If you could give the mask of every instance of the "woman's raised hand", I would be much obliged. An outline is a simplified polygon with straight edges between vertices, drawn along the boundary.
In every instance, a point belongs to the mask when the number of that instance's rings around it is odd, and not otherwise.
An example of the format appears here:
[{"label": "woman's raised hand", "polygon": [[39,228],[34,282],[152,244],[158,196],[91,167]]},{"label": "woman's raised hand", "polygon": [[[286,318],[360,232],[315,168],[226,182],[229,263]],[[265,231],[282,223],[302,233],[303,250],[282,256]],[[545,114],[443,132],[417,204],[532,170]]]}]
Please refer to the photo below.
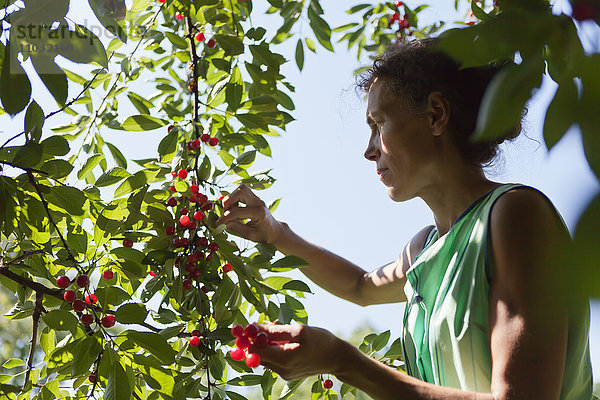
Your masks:
[{"label": "woman's raised hand", "polygon": [[[273,244],[280,235],[283,230],[282,223],[276,220],[272,215],[264,202],[246,185],[242,184],[229,195],[223,199],[224,215],[216,221],[217,226],[224,223],[227,227],[227,230],[244,238],[257,242]],[[250,219],[244,224],[242,220]],[[246,205],[241,208],[240,203]]]}]

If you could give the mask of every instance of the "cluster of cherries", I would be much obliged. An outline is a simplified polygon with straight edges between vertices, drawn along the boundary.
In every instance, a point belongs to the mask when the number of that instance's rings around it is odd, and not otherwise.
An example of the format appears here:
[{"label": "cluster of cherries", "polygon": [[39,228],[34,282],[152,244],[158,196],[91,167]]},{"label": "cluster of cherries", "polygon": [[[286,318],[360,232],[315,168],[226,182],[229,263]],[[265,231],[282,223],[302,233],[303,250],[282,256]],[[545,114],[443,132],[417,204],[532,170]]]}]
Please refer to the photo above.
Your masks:
[{"label": "cluster of cherries", "polygon": [[[407,29],[411,26],[408,20],[409,18],[408,14],[405,14],[401,20],[399,11],[397,11],[393,13],[388,22],[388,27],[390,27],[396,22],[398,22],[400,30],[401,29]],[[398,1],[394,4],[397,8],[402,6],[404,5],[402,1]]]},{"label": "cluster of cherries", "polygon": [[[77,298],[77,292],[70,289],[64,292],[63,297],[66,302],[71,303],[74,311],[79,312],[83,312],[86,308],[86,304],[91,305],[97,302],[97,297],[93,294],[85,296],[85,302],[82,300]],[[58,277],[56,280],[56,285],[62,289],[66,289],[74,283],[68,277],[63,275]],[[80,274],[74,281],[79,288],[85,288],[89,285],[90,281],[88,276],[84,274]],[[116,320],[114,316],[110,314],[105,316],[101,320],[102,327],[109,328],[115,325]],[[80,317],[81,323],[87,326],[92,324],[95,320],[94,315],[89,313],[83,313]],[[102,275],[105,280],[112,280],[114,275],[111,270],[105,270]]]},{"label": "cluster of cherries", "polygon": [[260,355],[253,353],[247,353],[250,346],[250,344],[259,348],[266,346],[269,342],[269,338],[267,333],[263,331],[259,331],[258,327],[254,324],[250,324],[245,327],[241,325],[235,325],[231,330],[232,336],[236,338],[235,343],[235,348],[230,351],[231,358],[236,361],[241,361],[245,359],[246,365],[251,368],[255,368],[259,366],[261,362]]},{"label": "cluster of cherries", "polygon": [[[197,150],[201,145],[201,143],[207,143],[211,146],[215,146],[219,144],[219,139],[215,137],[212,137],[208,134],[204,133],[200,135],[200,139],[196,139],[188,142],[186,145],[187,149],[191,151]],[[180,129],[175,125],[171,125],[167,128],[169,133],[176,132]]]}]

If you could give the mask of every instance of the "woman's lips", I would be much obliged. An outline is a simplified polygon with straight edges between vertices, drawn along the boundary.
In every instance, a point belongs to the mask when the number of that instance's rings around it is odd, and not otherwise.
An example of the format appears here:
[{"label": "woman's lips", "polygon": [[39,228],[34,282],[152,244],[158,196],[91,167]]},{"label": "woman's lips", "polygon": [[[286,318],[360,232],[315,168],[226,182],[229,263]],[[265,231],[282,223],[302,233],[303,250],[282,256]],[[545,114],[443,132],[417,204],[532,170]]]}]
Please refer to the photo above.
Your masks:
[{"label": "woman's lips", "polygon": [[382,170],[378,170],[377,172],[379,175],[380,180],[382,180],[385,175],[387,174],[388,170],[389,169],[386,169]]}]

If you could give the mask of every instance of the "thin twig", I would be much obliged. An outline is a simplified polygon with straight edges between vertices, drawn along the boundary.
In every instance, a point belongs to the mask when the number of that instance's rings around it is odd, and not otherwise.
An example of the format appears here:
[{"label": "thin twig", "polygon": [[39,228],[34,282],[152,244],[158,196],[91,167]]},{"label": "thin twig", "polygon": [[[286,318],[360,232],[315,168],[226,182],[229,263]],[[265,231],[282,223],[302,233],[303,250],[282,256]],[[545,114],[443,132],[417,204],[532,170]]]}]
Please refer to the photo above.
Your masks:
[{"label": "thin twig", "polygon": [[64,301],[61,290],[49,288],[39,283],[26,278],[19,275],[10,270],[7,266],[2,266],[0,269],[0,274],[23,286],[30,288],[38,293],[42,293],[56,298]]},{"label": "thin twig", "polygon": [[27,258],[35,255],[44,253],[44,251],[40,249],[32,251],[26,252],[20,256],[17,257],[5,263],[3,263],[4,266],[8,266],[13,265]]},{"label": "thin twig", "polygon": [[[48,118],[57,114],[63,111],[70,106],[82,96],[93,83],[97,77],[105,69],[100,69],[84,87],[80,93],[72,99],[59,109],[56,110],[44,116],[44,120],[48,119]],[[3,148],[12,141],[25,134],[25,131],[24,131],[17,134],[10,138],[6,141],[4,143],[0,148],[1,149]],[[107,62],[110,62],[110,60],[114,54],[114,50],[109,57]]]},{"label": "thin twig", "polygon": [[23,167],[12,163],[7,161],[4,161],[0,160],[0,164],[7,165],[14,168],[18,168],[25,171],[29,171],[37,173],[43,175],[48,175],[48,173],[47,172],[32,168],[27,167]]},{"label": "thin twig", "polygon": [[232,0],[230,0],[231,13],[232,21],[232,27],[237,36],[239,36],[237,27],[237,23],[233,6]]},{"label": "thin twig", "polygon": [[80,268],[67,243],[65,239],[53,218],[50,212],[47,201],[46,201],[36,180],[31,171],[27,170],[28,177],[30,182],[35,188],[37,193],[48,216],[49,220],[57,232],[62,242],[64,247],[68,254],[68,259],[72,261],[76,269],[80,272]]},{"label": "thin twig", "polygon": [[24,391],[29,381],[31,370],[32,370],[33,360],[35,352],[37,339],[37,333],[39,321],[40,316],[43,310],[43,293],[39,292],[36,292],[36,302],[32,317],[33,321],[32,336],[30,343],[30,350],[27,365],[27,367],[23,389]]}]

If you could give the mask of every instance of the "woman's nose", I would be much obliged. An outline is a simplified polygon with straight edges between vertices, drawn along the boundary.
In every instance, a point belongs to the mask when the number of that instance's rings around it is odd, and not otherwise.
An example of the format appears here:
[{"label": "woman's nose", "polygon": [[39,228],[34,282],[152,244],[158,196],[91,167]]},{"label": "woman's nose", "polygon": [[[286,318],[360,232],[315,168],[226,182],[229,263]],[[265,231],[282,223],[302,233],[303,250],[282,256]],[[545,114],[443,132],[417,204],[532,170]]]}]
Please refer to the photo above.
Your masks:
[{"label": "woman's nose", "polygon": [[367,148],[364,153],[364,157],[370,161],[377,161],[380,155],[380,152],[376,142],[376,137],[373,137],[376,135],[372,135],[369,140]]}]

